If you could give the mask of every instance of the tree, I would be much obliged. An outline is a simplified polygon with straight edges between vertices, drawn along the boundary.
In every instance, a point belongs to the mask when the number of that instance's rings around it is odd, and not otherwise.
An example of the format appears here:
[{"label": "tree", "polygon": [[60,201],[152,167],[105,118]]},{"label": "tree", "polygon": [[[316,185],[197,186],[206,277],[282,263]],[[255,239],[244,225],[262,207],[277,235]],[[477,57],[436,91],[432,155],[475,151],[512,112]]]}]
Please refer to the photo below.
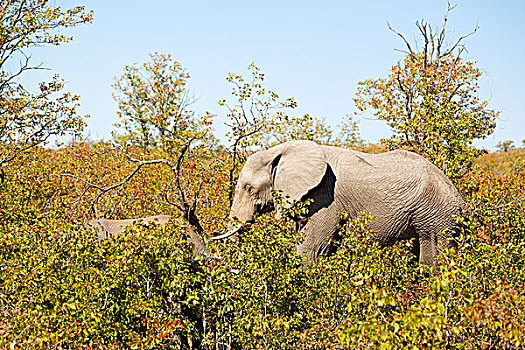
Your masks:
[{"label": "tree", "polygon": [[297,103],[293,97],[282,100],[278,94],[264,86],[265,74],[253,62],[248,66],[249,80],[240,74],[228,73],[227,80],[232,86],[233,101],[220,100],[219,105],[226,107],[229,131],[225,134],[228,141],[232,167],[229,172],[230,183],[229,188],[229,201],[231,207],[234,189],[238,174],[242,165],[251,151],[256,149],[267,148],[286,141],[298,139],[305,139],[323,143],[329,143],[332,136],[332,129],[322,120],[308,114],[300,116],[287,114],[287,112],[297,107]]},{"label": "tree", "polygon": [[361,137],[359,131],[358,123],[352,116],[347,114],[342,119],[340,124],[338,125],[340,130],[339,133],[333,143],[337,146],[349,148],[354,149],[363,149],[365,146],[365,141]]},{"label": "tree", "polygon": [[[3,175],[5,166],[21,153],[37,145],[45,143],[53,136],[61,136],[68,132],[78,136],[85,126],[84,117],[78,115],[76,111],[79,97],[63,91],[64,84],[56,74],[49,82],[40,83],[38,92],[33,93],[20,82],[20,78],[30,71],[44,68],[40,65],[31,64],[29,49],[42,45],[59,45],[73,39],[57,32],[61,28],[68,28],[92,21],[92,13],[80,6],[67,10],[49,4],[47,0],[0,0],[0,169]],[[12,70],[18,60],[18,68]]]},{"label": "tree", "polygon": [[170,182],[165,184],[162,194],[164,201],[180,210],[184,218],[200,232],[204,232],[196,212],[200,194],[204,185],[213,181],[211,171],[214,158],[212,152],[215,147],[216,140],[211,133],[212,115],[208,113],[202,116],[198,116],[188,108],[191,103],[186,86],[189,75],[183,67],[169,55],[155,53],[150,55],[151,61],[141,64],[137,63],[124,67],[124,72],[115,82],[113,86],[115,90],[114,97],[119,105],[118,116],[120,120],[116,125],[122,133],[114,132],[115,141],[112,146],[112,150],[118,153],[120,157],[134,164],[133,168],[123,179],[106,186],[99,185],[72,174],[62,174],[83,181],[88,188],[97,190],[91,201],[90,210],[94,210],[94,206],[103,195],[120,189],[131,181],[144,166],[166,166],[172,174]]},{"label": "tree", "polygon": [[515,149],[514,142],[511,140],[505,140],[507,141],[502,141],[497,143],[496,145],[496,149],[501,152],[508,152],[514,149]]},{"label": "tree", "polygon": [[186,90],[186,85],[189,75],[179,62],[173,60],[171,55],[155,53],[150,55],[151,61],[141,64],[137,63],[125,66],[123,74],[116,80],[113,86],[115,90],[113,96],[119,107],[117,114],[120,121],[116,126],[123,129],[126,134],[122,137],[129,143],[146,149],[150,146],[159,146],[168,151],[173,148],[173,143],[184,139],[197,129],[200,121],[189,108],[193,101]]},{"label": "tree", "polygon": [[477,31],[477,27],[470,33],[461,37],[451,45],[446,44],[445,36],[448,13],[453,8],[449,4],[440,30],[434,29],[427,22],[416,23],[424,46],[419,50],[414,50],[402,34],[389,27],[404,40],[408,51],[404,59],[393,66],[387,78],[371,79],[359,82],[358,90],[354,100],[358,109],[362,111],[372,109],[377,118],[386,121],[393,131],[393,135],[389,138],[381,141],[390,149],[403,148],[417,152],[433,162],[452,178],[462,177],[471,167],[473,160],[480,152],[471,146],[474,139],[486,137],[492,133],[495,127],[495,120],[500,113],[487,108],[488,102],[481,99],[477,93],[479,87],[478,80],[482,72],[471,62],[460,58],[464,50],[463,40]]}]

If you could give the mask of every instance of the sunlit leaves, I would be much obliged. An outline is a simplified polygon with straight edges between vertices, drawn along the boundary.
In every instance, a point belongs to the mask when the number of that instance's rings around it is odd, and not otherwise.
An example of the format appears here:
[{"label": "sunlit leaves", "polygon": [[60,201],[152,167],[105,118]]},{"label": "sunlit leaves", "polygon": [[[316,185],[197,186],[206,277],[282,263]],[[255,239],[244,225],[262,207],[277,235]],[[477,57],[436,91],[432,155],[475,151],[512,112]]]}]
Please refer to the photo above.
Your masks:
[{"label": "sunlit leaves", "polygon": [[146,148],[150,146],[159,146],[167,152],[174,148],[179,148],[192,138],[203,138],[206,133],[210,134],[211,126],[211,115],[197,116],[189,108],[193,101],[186,87],[189,75],[179,62],[175,61],[170,55],[155,53],[150,55],[151,61],[144,63],[125,66],[123,74],[116,80],[113,86],[115,90],[114,97],[118,103],[119,109],[117,113],[120,121],[116,124],[126,132],[120,137],[131,144]]},{"label": "sunlit leaves", "polygon": [[56,32],[60,28],[65,28],[75,26],[92,21],[92,11],[86,11],[84,6],[79,6],[65,10],[60,7],[53,4],[46,0],[1,0],[0,12],[1,26],[0,33],[1,37],[0,42],[0,57],[3,64],[7,58],[14,54],[31,46],[42,44],[58,45],[65,42],[72,40],[72,38]]},{"label": "sunlit leaves", "polygon": [[[336,253],[309,266],[294,251],[300,236],[296,220],[303,216],[304,205],[292,206],[280,220],[270,215],[258,217],[238,244],[224,241],[208,246],[212,259],[192,258],[190,248],[181,237],[187,232],[180,215],[168,205],[158,200],[157,195],[171,175],[168,168],[146,168],[125,187],[108,199],[106,214],[116,217],[137,217],[161,213],[174,215],[175,222],[166,227],[134,227],[115,239],[97,242],[94,232],[84,230],[83,202],[74,203],[77,193],[85,190],[83,184],[56,176],[62,169],[75,168],[90,180],[110,181],[127,173],[132,166],[115,152],[107,152],[106,143],[73,143],[60,150],[34,148],[12,163],[15,176],[8,176],[2,191],[0,230],[0,342],[22,348],[79,347],[108,349],[129,348],[307,349],[326,348],[419,348],[422,344],[428,348],[477,349],[490,345],[494,348],[518,348],[524,344],[525,302],[523,287],[525,280],[525,183],[523,150],[486,154],[460,183],[471,214],[462,231],[459,250],[441,252],[437,270],[418,265],[411,253],[411,241],[403,241],[392,247],[382,247],[371,243],[367,216],[349,222],[342,233]],[[228,179],[220,167],[229,167],[230,158],[220,158],[212,185],[203,187],[198,210],[208,232],[221,225],[227,207],[225,189]],[[198,167],[192,167],[194,174],[203,170]]]},{"label": "sunlit leaves", "polygon": [[219,101],[219,105],[227,107],[228,129],[227,137],[229,142],[235,150],[242,153],[250,149],[264,148],[290,140],[305,139],[316,141],[322,143],[328,143],[332,136],[332,129],[324,120],[307,114],[299,116],[292,114],[292,110],[298,106],[294,98],[281,99],[278,94],[264,86],[265,75],[261,71],[253,62],[248,68],[250,77],[248,81],[241,75],[229,73],[227,80],[232,86],[233,101],[229,102],[225,99]]},{"label": "sunlit leaves", "polygon": [[473,159],[479,154],[472,146],[473,140],[486,137],[493,132],[498,112],[488,109],[488,102],[480,99],[478,95],[478,80],[482,72],[471,63],[453,55],[446,56],[436,61],[426,61],[423,53],[407,55],[403,61],[393,66],[387,78],[374,80],[370,79],[359,83],[358,91],[354,100],[359,111],[373,110],[376,117],[387,122],[394,133],[391,137],[381,141],[390,149],[405,148],[419,153],[434,163],[452,178],[460,177],[471,167]]},{"label": "sunlit leaves", "polygon": [[[79,97],[63,91],[64,84],[56,75],[50,82],[41,82],[38,92],[32,92],[19,82],[19,78],[29,71],[43,68],[31,64],[27,50],[32,47],[44,44],[59,45],[72,39],[59,33],[60,29],[91,22],[93,15],[81,6],[66,10],[50,4],[45,0],[35,0],[23,1],[7,0],[1,1],[0,12],[0,142],[0,167],[4,168],[6,163],[12,160],[25,150],[47,141],[52,137],[70,133],[76,136],[82,131],[85,125],[84,118],[76,114]],[[12,67],[17,67],[13,72]]]},{"label": "sunlit leaves", "polygon": [[0,107],[4,108],[3,118],[0,117],[0,141],[2,145],[0,164],[8,163],[21,152],[29,148],[46,141],[53,136],[62,136],[68,133],[78,136],[85,126],[84,117],[77,114],[79,96],[61,92],[63,88],[63,83],[56,75],[51,82],[40,84],[40,94],[31,94],[20,86],[11,87],[5,90],[0,98]]}]

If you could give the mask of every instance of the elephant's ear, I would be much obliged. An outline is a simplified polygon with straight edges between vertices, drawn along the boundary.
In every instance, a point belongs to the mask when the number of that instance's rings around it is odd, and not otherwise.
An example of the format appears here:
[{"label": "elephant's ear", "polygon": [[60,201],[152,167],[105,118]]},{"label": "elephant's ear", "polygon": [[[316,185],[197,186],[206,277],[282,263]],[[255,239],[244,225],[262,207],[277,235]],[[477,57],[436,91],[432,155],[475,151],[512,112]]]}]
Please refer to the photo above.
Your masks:
[{"label": "elephant's ear", "polygon": [[326,171],[327,165],[322,147],[311,141],[293,141],[284,145],[280,155],[272,165],[273,186],[274,190],[281,191],[285,195],[290,195],[290,202],[299,200],[315,187],[321,182]]}]

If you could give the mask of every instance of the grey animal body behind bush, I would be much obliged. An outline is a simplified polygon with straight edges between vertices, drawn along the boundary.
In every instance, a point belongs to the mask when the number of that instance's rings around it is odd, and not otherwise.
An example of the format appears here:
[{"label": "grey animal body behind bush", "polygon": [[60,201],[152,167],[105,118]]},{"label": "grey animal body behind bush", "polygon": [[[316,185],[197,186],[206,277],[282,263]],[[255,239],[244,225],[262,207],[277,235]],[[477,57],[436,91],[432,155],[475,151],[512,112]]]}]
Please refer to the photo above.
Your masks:
[{"label": "grey animal body behind bush", "polygon": [[378,154],[369,154],[336,147],[319,145],[310,141],[291,141],[251,155],[246,162],[240,173],[230,214],[231,219],[249,222],[253,220],[254,214],[267,212],[276,208],[279,216],[283,208],[279,208],[272,196],[272,190],[289,196],[291,201],[311,199],[312,203],[308,207],[307,221],[302,229],[306,237],[296,250],[310,262],[316,260],[319,255],[326,255],[333,249],[332,243],[339,227],[343,224],[340,213],[348,213],[351,219],[364,214],[372,214],[376,218],[369,223],[374,233],[374,240],[385,246],[391,245],[400,240],[414,238],[414,252],[422,264],[433,264],[439,247],[451,247],[455,245],[453,236],[457,228],[455,217],[464,211],[464,202],[457,190],[441,170],[419,155],[406,151],[395,151]]},{"label": "grey animal body behind bush", "polygon": [[[114,219],[106,219],[102,218],[89,220],[86,224],[91,228],[99,229],[98,238],[101,239],[105,239],[119,234],[125,230],[127,226],[140,223],[143,224],[149,224],[153,223],[155,224],[164,225],[168,223],[171,218],[167,215],[158,215],[154,216],[138,218],[118,220]],[[205,245],[198,235],[189,227],[189,239],[188,241],[194,245],[193,254],[194,256],[199,255],[203,255],[206,251]]]}]

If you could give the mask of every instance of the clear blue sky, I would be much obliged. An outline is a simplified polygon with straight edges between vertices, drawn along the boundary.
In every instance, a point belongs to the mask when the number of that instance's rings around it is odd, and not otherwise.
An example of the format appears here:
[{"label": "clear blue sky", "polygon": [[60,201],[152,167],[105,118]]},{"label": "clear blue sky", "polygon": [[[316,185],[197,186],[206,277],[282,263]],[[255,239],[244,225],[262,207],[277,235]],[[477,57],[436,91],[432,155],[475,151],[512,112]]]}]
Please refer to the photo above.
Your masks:
[{"label": "clear blue sky", "polygon": [[[259,1],[139,0],[117,1],[102,0],[84,1],[67,0],[55,2],[63,7],[83,4],[94,11],[94,23],[67,31],[74,36],[74,41],[61,47],[39,48],[33,51],[34,62],[42,62],[66,79],[68,90],[81,95],[82,112],[90,114],[88,129],[94,138],[109,138],[116,118],[116,105],[111,96],[113,78],[121,74],[123,65],[146,61],[150,52],[171,53],[191,74],[190,89],[200,100],[193,106],[199,114],[207,110],[217,114],[215,128],[219,138],[224,132],[224,110],[216,104],[219,99],[228,97],[231,89],[225,79],[228,72],[246,73],[246,68],[253,60],[267,75],[266,85],[284,98],[294,96],[299,104],[298,113],[308,113],[322,118],[335,127],[341,117],[356,110],[352,100],[359,80],[384,77],[388,71],[404,55],[394,49],[404,49],[404,42],[387,28],[387,22],[413,40],[417,35],[416,21],[423,19],[435,25],[440,24],[446,7],[446,0],[292,1]],[[489,108],[502,111],[495,134],[477,145],[492,148],[498,141],[511,139],[519,146],[525,137],[525,7],[525,0],[456,0],[457,7],[450,13],[448,27],[450,41],[472,30],[478,22],[480,30],[466,41],[468,50],[465,57],[475,61],[483,71],[481,97],[490,101]],[[382,121],[362,119],[360,125],[362,137],[372,142],[389,135],[389,130]]]}]

